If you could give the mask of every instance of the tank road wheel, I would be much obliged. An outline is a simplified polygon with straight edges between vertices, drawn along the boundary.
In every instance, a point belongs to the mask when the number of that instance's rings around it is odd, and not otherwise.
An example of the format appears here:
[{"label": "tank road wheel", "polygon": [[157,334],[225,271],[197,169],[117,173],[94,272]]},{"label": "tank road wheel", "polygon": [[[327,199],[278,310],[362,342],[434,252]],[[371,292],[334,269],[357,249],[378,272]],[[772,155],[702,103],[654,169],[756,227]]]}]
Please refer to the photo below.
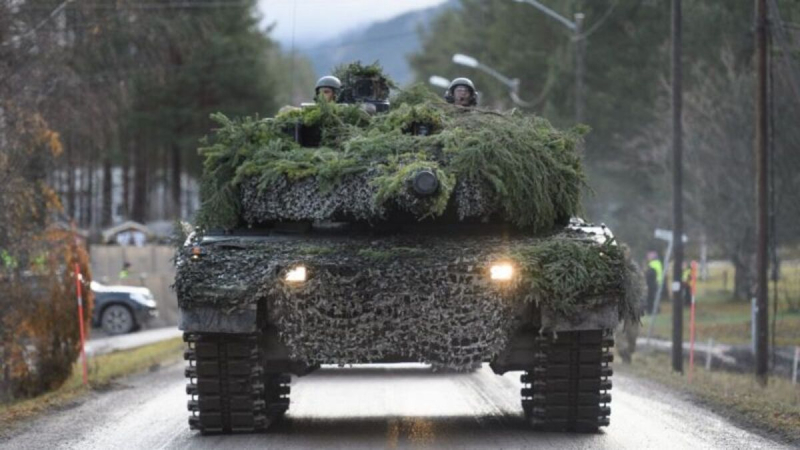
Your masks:
[{"label": "tank road wheel", "polygon": [[289,406],[290,376],[282,374],[267,374],[264,370],[256,336],[189,333],[184,333],[184,339],[188,346],[184,356],[188,363],[185,374],[189,382],[186,389],[189,396],[188,408],[191,413],[189,420],[190,429],[208,433],[252,432],[265,430],[285,413]]},{"label": "tank road wheel", "polygon": [[556,337],[550,335],[537,337],[537,351],[534,365],[522,375],[522,404],[524,412],[536,429],[546,431],[596,432],[600,426],[609,426],[611,380],[612,370],[609,363],[614,359],[610,349],[613,345],[612,330],[592,330],[588,331],[559,332]]}]

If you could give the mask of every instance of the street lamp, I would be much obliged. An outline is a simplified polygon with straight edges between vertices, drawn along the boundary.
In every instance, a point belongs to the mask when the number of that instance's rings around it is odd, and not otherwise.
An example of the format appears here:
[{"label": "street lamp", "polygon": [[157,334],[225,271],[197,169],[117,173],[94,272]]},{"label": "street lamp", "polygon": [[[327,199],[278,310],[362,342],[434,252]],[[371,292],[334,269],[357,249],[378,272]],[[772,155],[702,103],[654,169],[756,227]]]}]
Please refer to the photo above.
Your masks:
[{"label": "street lamp", "polygon": [[582,30],[584,18],[584,13],[576,13],[574,16],[574,22],[562,16],[536,0],[513,0],[518,3],[525,3],[535,7],[548,16],[568,28],[574,35],[573,39],[576,45],[576,60],[575,64],[576,68],[575,81],[575,118],[576,122],[582,122],[584,113],[583,108],[584,75],[585,47],[585,39],[582,35]]},{"label": "street lamp", "polygon": [[454,54],[452,60],[454,63],[462,65],[473,68],[478,68],[479,64],[478,60],[472,57],[466,55],[460,54]]},{"label": "street lamp", "polygon": [[440,76],[434,75],[429,78],[429,83],[432,85],[439,87],[445,88],[445,89],[449,87],[450,82],[451,81],[446,78]]},{"label": "street lamp", "polygon": [[468,67],[475,68],[484,72],[490,75],[506,85],[509,89],[510,98],[517,105],[525,107],[531,106],[531,103],[521,100],[518,95],[519,83],[519,79],[507,77],[496,70],[479,62],[476,58],[462,54],[454,54],[452,60],[454,63]]}]

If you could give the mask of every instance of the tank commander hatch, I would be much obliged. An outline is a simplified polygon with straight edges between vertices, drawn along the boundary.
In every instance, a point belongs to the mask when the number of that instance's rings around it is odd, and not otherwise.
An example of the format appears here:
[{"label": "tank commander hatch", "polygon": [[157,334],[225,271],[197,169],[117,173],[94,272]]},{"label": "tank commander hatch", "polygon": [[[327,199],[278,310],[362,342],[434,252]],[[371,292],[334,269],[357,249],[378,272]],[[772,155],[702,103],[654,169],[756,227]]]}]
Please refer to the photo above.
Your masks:
[{"label": "tank commander hatch", "polygon": [[328,102],[336,102],[340,90],[342,85],[341,81],[336,77],[331,75],[327,75],[318,80],[315,86],[315,100],[324,100]]},{"label": "tank commander hatch", "polygon": [[478,100],[474,84],[469,78],[460,77],[453,80],[446,91],[444,98],[449,103],[464,107],[472,107],[477,106]]}]

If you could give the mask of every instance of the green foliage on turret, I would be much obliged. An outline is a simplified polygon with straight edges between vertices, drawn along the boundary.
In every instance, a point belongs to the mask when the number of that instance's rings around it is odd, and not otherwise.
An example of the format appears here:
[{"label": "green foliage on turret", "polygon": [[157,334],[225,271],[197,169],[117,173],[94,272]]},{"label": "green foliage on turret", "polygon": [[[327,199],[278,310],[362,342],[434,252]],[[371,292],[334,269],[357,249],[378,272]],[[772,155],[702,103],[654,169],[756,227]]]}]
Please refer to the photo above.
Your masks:
[{"label": "green foliage on turret", "polygon": [[339,65],[333,70],[333,74],[342,81],[344,82],[350,78],[378,78],[384,80],[390,88],[396,88],[397,86],[393,80],[383,73],[383,69],[377,61],[367,65],[362,64],[359,60],[352,63]]},{"label": "green foliage on turret", "polygon": [[[220,126],[199,151],[205,158],[205,177],[203,185],[203,204],[197,221],[201,226],[231,228],[241,223],[241,190],[246,183],[254,183],[262,193],[275,192],[274,187],[283,182],[291,186],[313,179],[316,190],[304,196],[327,195],[339,184],[358,174],[369,177],[362,189],[369,189],[375,211],[393,207],[413,213],[419,220],[441,216],[453,202],[458,185],[487,186],[489,195],[481,201],[491,203],[487,208],[520,228],[543,233],[565,219],[580,212],[580,195],[585,179],[577,147],[584,130],[558,131],[545,119],[513,111],[506,113],[452,106],[431,95],[424,87],[416,86],[395,96],[390,112],[371,116],[356,105],[321,103],[300,109],[292,109],[269,119],[250,118],[232,119],[217,114],[213,118]],[[414,198],[408,188],[410,180],[420,170],[434,171],[440,186],[433,196],[422,199]],[[319,147],[302,147],[293,137],[298,126],[319,130]]]},{"label": "green foliage on turret", "polygon": [[[600,245],[586,245],[578,239],[551,239],[539,242],[534,245],[520,246],[513,251],[511,257],[520,267],[523,281],[526,285],[527,300],[543,305],[567,317],[574,315],[582,308],[590,307],[592,302],[603,303],[611,296],[617,295],[623,297],[638,284],[638,269],[628,267],[627,247],[618,245],[615,240],[611,239]],[[638,318],[635,308],[639,299],[635,296],[620,302],[620,318]]]}]

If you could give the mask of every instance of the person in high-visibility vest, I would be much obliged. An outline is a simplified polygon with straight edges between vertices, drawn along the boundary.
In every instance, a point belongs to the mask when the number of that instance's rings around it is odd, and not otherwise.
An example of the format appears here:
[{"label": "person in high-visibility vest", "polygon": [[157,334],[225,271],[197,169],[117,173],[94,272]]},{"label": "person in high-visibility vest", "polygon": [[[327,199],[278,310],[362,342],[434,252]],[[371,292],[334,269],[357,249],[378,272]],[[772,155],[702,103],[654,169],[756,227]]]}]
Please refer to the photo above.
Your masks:
[{"label": "person in high-visibility vest", "polygon": [[691,281],[692,271],[689,262],[684,261],[682,264],[682,268],[681,287],[683,296],[684,304],[689,306],[691,303]]},{"label": "person in high-visibility vest", "polygon": [[119,273],[119,279],[122,280],[128,278],[129,274],[129,270],[131,266],[132,265],[128,262],[124,262],[122,270]]},{"label": "person in high-visibility vest", "polygon": [[658,257],[658,253],[654,251],[650,251],[647,255],[647,267],[645,275],[645,278],[647,286],[647,294],[645,314],[650,314],[656,301],[656,297],[658,290],[658,286],[662,285],[664,280],[663,267],[662,263]]},{"label": "person in high-visibility vest", "polygon": [[9,252],[4,249],[0,253],[0,260],[2,260],[3,268],[8,271],[12,271],[16,269],[18,264],[16,258]]},{"label": "person in high-visibility vest", "polygon": [[47,260],[47,253],[40,253],[32,259],[31,264],[31,268],[34,272],[39,273],[44,273],[46,268]]}]

